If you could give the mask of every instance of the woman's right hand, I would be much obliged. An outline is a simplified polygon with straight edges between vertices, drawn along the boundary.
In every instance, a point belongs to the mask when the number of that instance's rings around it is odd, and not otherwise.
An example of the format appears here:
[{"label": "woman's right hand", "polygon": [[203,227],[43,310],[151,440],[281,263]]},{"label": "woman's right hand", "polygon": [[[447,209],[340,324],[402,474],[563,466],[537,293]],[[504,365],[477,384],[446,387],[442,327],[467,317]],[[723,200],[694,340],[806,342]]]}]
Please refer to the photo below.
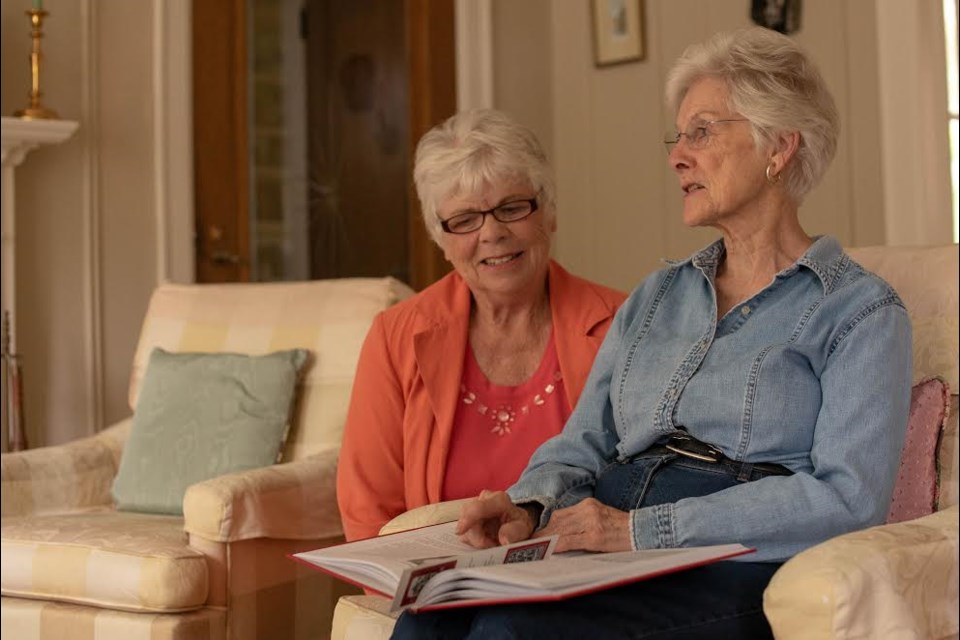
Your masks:
[{"label": "woman's right hand", "polygon": [[462,541],[476,548],[488,548],[529,539],[537,524],[532,512],[513,503],[505,492],[483,490],[479,497],[465,504],[457,524],[456,531]]}]

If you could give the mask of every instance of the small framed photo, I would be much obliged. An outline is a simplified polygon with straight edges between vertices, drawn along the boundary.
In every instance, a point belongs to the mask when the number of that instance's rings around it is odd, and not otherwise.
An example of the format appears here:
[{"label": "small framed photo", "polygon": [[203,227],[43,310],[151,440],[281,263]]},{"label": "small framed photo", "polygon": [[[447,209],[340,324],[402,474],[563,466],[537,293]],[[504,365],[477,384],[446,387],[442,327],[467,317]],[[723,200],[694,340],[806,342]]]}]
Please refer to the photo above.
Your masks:
[{"label": "small framed photo", "polygon": [[592,10],[596,66],[605,66],[643,60],[645,53],[644,46],[642,0],[592,0]]}]

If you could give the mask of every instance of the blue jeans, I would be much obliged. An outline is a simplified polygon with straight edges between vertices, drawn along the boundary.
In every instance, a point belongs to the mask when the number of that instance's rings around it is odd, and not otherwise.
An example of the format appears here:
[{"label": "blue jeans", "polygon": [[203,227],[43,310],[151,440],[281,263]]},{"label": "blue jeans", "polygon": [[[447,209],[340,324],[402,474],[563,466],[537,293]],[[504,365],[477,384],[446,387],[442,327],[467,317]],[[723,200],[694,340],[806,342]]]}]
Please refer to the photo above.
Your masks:
[{"label": "blue jeans", "polygon": [[[392,637],[396,639],[457,638],[484,640],[544,638],[557,639],[607,638],[642,639],[755,639],[773,637],[762,611],[762,593],[780,564],[724,561],[563,601],[468,608],[400,615]],[[671,454],[663,455],[640,454],[627,463],[612,463],[598,475],[594,496],[605,504],[624,510],[670,502],[686,497],[705,495],[764,476],[754,469],[743,479],[727,468]]]}]

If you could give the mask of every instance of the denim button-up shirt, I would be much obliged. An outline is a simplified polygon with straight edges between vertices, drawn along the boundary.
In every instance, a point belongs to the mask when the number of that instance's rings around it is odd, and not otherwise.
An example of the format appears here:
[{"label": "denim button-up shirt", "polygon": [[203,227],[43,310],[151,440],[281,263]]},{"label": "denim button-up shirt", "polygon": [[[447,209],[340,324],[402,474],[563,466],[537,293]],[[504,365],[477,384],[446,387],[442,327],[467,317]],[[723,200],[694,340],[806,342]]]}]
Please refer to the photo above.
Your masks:
[{"label": "denim button-up shirt", "polygon": [[742,559],[752,561],[781,561],[819,541],[884,521],[894,484],[909,411],[912,361],[910,321],[901,299],[888,284],[853,261],[834,238],[820,237],[796,263],[776,275],[768,285],[717,320],[715,273],[724,252],[723,240],[646,278],[619,310],[598,354],[581,397],[563,432],[539,447],[519,481],[507,491],[515,503],[535,501],[544,505],[543,525],[553,511],[591,496],[597,474],[614,461],[624,462],[684,427],[694,437],[719,447],[731,460],[778,463],[796,472],[791,476],[768,477],[705,496],[634,510],[630,513],[634,548],[665,548],[738,542],[758,550]]}]

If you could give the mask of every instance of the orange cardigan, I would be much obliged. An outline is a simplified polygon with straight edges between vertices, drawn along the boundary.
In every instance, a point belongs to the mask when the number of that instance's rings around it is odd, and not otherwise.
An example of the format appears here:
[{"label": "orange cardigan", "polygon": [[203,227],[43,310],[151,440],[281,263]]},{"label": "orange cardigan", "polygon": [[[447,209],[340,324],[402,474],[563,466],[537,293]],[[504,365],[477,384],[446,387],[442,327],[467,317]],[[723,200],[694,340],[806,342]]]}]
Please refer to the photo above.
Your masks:
[{"label": "orange cardigan", "polygon": [[[422,505],[439,502],[467,344],[471,294],[463,280],[454,271],[413,297],[377,315],[368,334],[361,352],[344,433],[337,474],[337,496],[345,533],[348,540],[375,536],[386,522],[403,512]],[[596,353],[625,294],[571,275],[555,262],[551,262],[548,279],[553,327],[561,371],[571,407],[577,403]]]}]

